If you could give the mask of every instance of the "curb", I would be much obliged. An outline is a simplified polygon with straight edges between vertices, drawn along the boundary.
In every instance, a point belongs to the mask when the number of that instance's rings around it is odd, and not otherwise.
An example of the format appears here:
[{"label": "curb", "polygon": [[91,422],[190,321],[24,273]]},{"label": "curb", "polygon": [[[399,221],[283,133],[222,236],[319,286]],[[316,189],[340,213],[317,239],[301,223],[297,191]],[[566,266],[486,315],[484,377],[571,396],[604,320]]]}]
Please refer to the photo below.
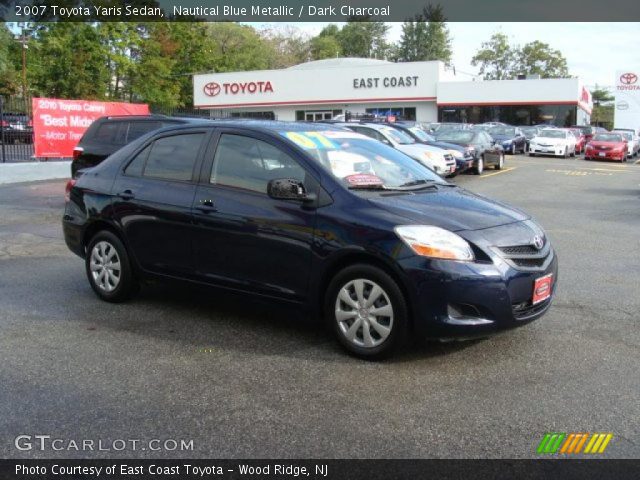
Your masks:
[{"label": "curb", "polygon": [[0,164],[0,185],[43,180],[71,178],[70,167],[71,161],[58,161],[56,162],[38,162],[10,163]]}]

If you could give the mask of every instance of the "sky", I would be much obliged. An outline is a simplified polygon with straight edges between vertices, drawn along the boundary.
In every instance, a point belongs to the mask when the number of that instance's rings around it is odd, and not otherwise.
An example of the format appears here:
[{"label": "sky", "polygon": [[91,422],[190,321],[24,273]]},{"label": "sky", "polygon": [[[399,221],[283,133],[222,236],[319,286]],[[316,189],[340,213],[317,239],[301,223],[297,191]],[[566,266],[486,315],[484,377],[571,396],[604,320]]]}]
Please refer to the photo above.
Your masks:
[{"label": "sky", "polygon": [[[536,40],[550,44],[552,48],[560,50],[567,60],[570,75],[580,77],[586,86],[613,86],[615,82],[615,74],[617,70],[640,70],[640,22],[630,23],[554,23],[532,22],[528,23],[514,22],[486,23],[447,22],[452,37],[453,63],[457,73],[462,79],[470,80],[473,74],[477,74],[477,68],[470,65],[471,59],[483,41],[487,40],[495,32],[502,32],[508,36],[512,44],[523,44]],[[291,25],[311,35],[318,33],[327,23],[292,23]],[[388,38],[391,42],[399,40],[401,33],[401,23],[388,23],[391,27]]]}]

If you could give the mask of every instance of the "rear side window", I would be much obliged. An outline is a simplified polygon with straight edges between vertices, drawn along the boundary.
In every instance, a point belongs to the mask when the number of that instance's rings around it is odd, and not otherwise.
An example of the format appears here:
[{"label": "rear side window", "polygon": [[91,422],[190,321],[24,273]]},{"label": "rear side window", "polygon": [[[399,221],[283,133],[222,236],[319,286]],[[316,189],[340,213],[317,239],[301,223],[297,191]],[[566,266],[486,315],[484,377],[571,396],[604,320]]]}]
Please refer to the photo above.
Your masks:
[{"label": "rear side window", "polygon": [[262,193],[266,193],[268,182],[273,179],[291,178],[301,181],[305,180],[305,170],[293,159],[287,154],[275,146],[253,138],[230,134],[223,134],[219,141],[214,160],[211,183],[235,187]]},{"label": "rear side window", "polygon": [[[142,175],[146,177],[151,177],[169,180],[188,181],[192,179],[193,171],[197,158],[200,147],[205,135],[202,133],[184,134],[161,138],[157,140],[151,145],[146,162],[142,171]],[[133,166],[131,163],[128,168]],[[139,156],[145,152],[143,151]]]},{"label": "rear side window", "polygon": [[145,134],[162,127],[162,123],[157,121],[134,121],[129,123],[127,138],[126,142],[128,143],[140,137]]},{"label": "rear side window", "polygon": [[145,163],[151,149],[151,145],[149,145],[138,154],[128,165],[125,169],[125,174],[131,176],[141,176],[144,168]]},{"label": "rear side window", "polygon": [[119,144],[118,140],[119,132],[121,126],[127,126],[122,122],[107,122],[100,125],[96,131],[94,135],[92,140],[98,143],[107,144]]}]

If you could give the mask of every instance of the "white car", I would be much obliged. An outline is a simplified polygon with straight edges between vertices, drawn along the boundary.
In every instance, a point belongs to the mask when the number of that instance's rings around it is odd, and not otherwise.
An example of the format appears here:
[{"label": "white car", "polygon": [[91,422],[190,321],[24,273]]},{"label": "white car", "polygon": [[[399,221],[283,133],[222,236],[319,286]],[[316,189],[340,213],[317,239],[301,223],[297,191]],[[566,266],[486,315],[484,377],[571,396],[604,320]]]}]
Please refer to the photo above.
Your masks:
[{"label": "white car", "polygon": [[576,137],[569,130],[557,128],[545,128],[539,132],[536,136],[531,139],[529,145],[529,156],[536,156],[537,154],[548,155],[561,156],[565,158],[576,155]]},{"label": "white car", "polygon": [[631,158],[638,154],[638,152],[640,149],[640,144],[639,137],[634,133],[630,130],[622,129],[614,129],[611,133],[620,133],[627,142],[627,157]]},{"label": "white car", "polygon": [[421,163],[440,175],[445,176],[449,176],[455,174],[456,166],[455,158],[445,150],[440,148],[418,143],[410,136],[398,130],[386,125],[368,124],[355,124],[347,123],[341,125],[356,132],[378,140],[402,152]]}]

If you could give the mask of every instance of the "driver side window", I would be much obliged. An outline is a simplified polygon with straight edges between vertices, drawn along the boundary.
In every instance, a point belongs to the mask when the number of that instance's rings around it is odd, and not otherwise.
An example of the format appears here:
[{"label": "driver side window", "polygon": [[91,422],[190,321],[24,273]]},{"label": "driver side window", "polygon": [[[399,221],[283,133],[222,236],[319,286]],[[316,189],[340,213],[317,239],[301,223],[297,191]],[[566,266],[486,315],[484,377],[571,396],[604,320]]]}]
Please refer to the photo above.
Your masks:
[{"label": "driver side window", "polygon": [[212,184],[225,185],[266,194],[269,181],[273,179],[289,178],[304,182],[306,172],[298,163],[286,153],[271,144],[254,138],[233,134],[222,134],[217,146],[210,180]]}]

